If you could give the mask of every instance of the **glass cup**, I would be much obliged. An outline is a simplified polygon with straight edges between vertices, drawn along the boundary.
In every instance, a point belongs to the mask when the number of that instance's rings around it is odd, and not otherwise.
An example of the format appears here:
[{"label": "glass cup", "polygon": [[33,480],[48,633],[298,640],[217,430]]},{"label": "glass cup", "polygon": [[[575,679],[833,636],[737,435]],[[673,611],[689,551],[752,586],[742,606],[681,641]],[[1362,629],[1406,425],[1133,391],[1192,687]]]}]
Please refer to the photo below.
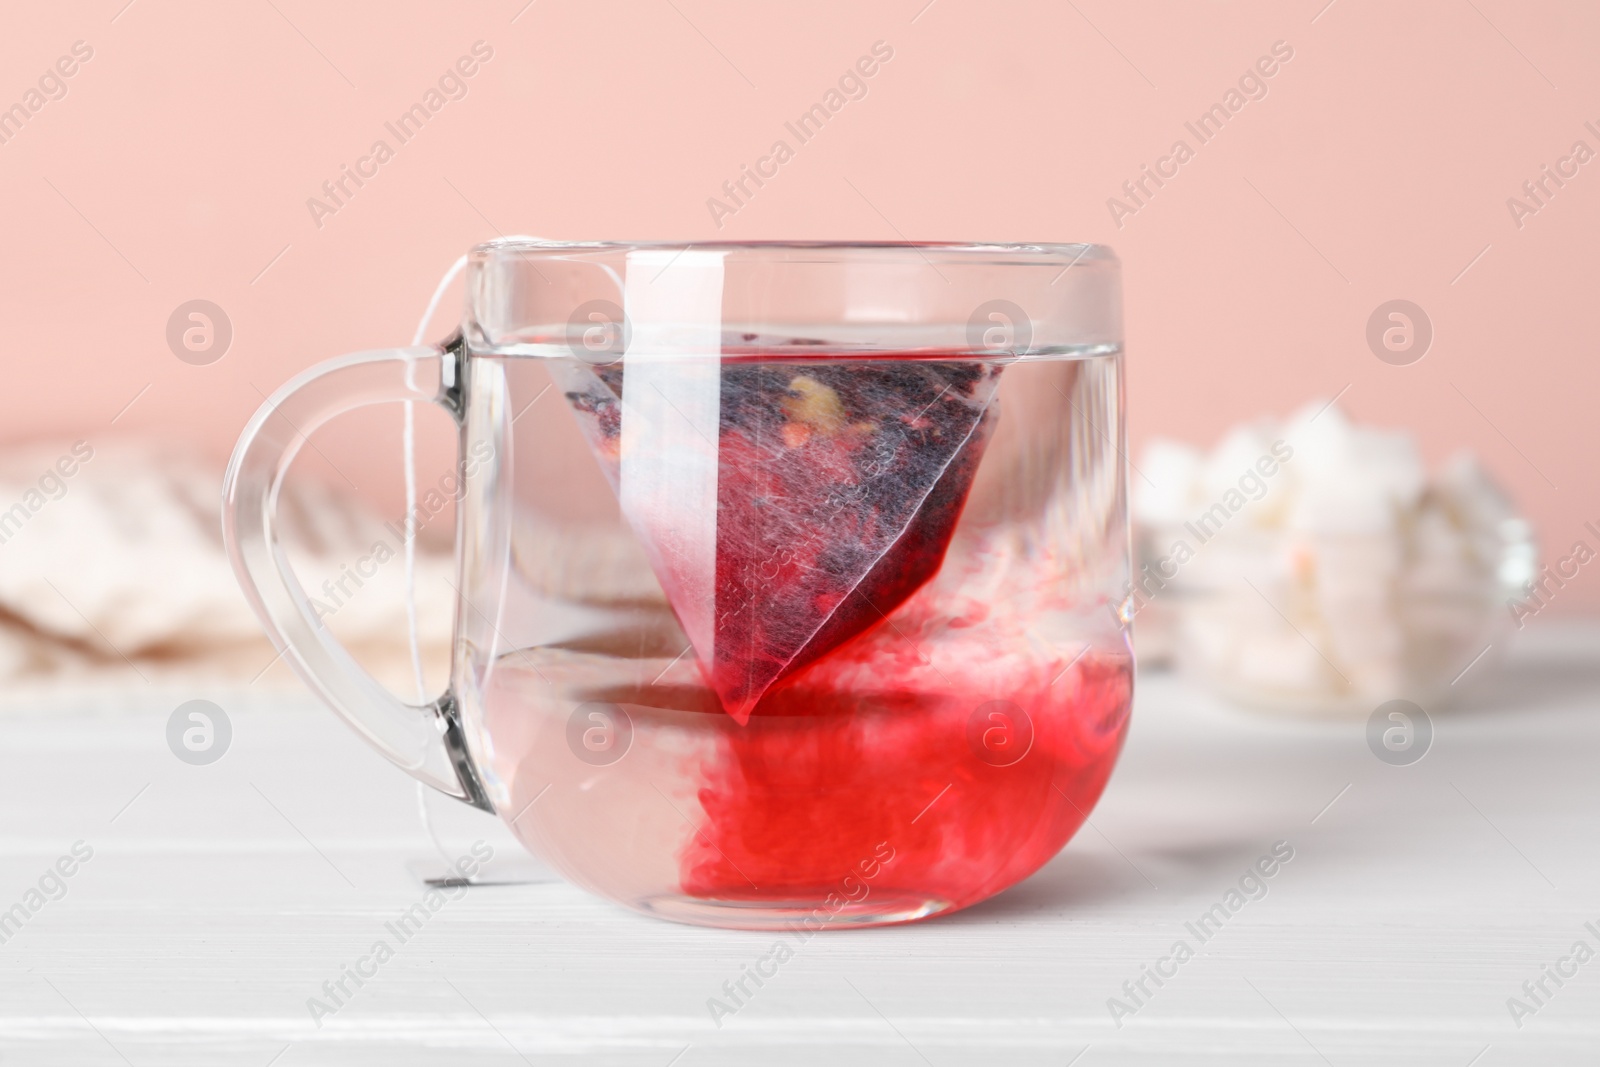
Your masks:
[{"label": "glass cup", "polygon": [[[368,351],[313,367],[272,396],[247,426],[227,473],[223,526],[237,572],[265,627],[298,674],[378,750],[422,781],[503,818],[527,847],[575,883],[634,909],[673,920],[745,928],[866,926],[920,919],[973,904],[1025,878],[1062,849],[1098,799],[1125,737],[1132,683],[1118,264],[1109,250],[1091,245],[554,243],[515,239],[481,245],[470,254],[463,328],[439,347]],[[273,513],[278,487],[301,443],[325,420],[364,404],[421,400],[441,403],[460,425],[455,638],[450,688],[429,706],[409,706],[378,685],[321,626],[278,541]]]}]

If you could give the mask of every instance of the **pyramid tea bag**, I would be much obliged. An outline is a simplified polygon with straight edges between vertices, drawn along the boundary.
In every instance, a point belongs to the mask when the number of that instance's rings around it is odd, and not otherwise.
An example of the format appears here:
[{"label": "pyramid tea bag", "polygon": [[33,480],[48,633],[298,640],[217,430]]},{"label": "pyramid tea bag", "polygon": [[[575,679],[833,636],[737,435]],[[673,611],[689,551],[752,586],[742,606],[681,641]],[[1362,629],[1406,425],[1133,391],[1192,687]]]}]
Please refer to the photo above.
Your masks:
[{"label": "pyramid tea bag", "polygon": [[632,338],[625,358],[604,368],[563,360],[553,372],[647,553],[708,681],[727,712],[743,723],[770,686],[883,620],[938,571],[998,411],[994,396],[1000,369],[983,362],[797,358],[777,349],[721,355],[719,261],[685,264],[680,258],[645,295],[628,290]]}]

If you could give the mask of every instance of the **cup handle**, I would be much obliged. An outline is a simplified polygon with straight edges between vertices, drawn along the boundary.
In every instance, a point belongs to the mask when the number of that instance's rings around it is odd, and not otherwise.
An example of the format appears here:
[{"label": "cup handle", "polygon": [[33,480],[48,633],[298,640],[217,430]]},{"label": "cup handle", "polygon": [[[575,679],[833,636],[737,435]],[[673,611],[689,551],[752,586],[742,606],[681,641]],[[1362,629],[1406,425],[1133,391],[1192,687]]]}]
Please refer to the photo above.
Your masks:
[{"label": "cup handle", "polygon": [[284,475],[307,437],[332,417],[373,403],[432,400],[460,420],[460,338],[439,347],[392,348],[355,353],[317,365],[284,385],[253,415],[232,455],[223,486],[223,537],[239,581],[269,636],[296,673],[373,747],[422,782],[484,810],[493,810],[467,753],[457,703],[449,690],[431,704],[414,707],[393,695],[355,661],[319,620],[293,571],[278,536],[276,509]]}]

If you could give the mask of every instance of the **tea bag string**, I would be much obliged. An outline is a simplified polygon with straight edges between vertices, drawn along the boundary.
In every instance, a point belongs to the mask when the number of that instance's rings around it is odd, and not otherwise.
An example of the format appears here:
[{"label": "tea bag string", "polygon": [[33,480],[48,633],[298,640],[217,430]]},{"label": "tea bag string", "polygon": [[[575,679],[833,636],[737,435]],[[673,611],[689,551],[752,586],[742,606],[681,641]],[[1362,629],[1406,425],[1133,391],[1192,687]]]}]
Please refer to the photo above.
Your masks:
[{"label": "tea bag string", "polygon": [[[405,510],[403,523],[404,595],[410,656],[418,704],[426,705],[428,700],[422,662],[416,600],[415,535],[414,519],[417,502],[417,485],[415,455],[415,402],[403,402],[403,453],[405,496]],[[419,323],[411,343],[414,348],[422,344],[431,320],[444,294],[466,265],[467,257],[463,255],[454,262],[437,285]],[[426,795],[429,788],[419,781],[416,790],[419,817],[424,829],[448,871],[451,860],[433,826]]]},{"label": "tea bag string", "polygon": [[[403,549],[404,589],[409,650],[418,705],[427,705],[429,701],[422,663],[416,597],[416,570],[414,517],[417,504],[417,490],[415,443],[415,402],[403,402],[403,453],[405,496],[405,517],[402,527],[406,532]],[[422,345],[432,318],[446,292],[465,267],[469,257],[462,255],[450,266],[436,287],[419,323],[411,343],[413,347]],[[448,871],[453,874],[452,860],[435,830],[427,803],[428,787],[419,781],[416,785],[419,815],[425,830]],[[545,239],[518,235],[517,239],[540,241]]]}]

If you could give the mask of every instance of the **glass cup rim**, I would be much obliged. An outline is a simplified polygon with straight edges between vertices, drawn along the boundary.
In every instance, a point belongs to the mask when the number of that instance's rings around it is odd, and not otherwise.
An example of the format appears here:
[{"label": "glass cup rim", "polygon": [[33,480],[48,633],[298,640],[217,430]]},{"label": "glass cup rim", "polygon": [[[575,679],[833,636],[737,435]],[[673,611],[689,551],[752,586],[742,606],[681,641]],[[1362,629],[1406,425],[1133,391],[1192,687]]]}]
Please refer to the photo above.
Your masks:
[{"label": "glass cup rim", "polygon": [[638,250],[669,251],[705,250],[750,254],[806,252],[839,254],[840,259],[909,253],[940,258],[989,257],[1021,263],[1065,260],[1072,264],[1095,262],[1118,264],[1118,257],[1109,246],[1088,242],[996,242],[751,240],[632,241],[618,240],[582,241],[560,241],[510,235],[476,244],[468,253],[474,263],[512,256],[544,255],[601,254]]}]

